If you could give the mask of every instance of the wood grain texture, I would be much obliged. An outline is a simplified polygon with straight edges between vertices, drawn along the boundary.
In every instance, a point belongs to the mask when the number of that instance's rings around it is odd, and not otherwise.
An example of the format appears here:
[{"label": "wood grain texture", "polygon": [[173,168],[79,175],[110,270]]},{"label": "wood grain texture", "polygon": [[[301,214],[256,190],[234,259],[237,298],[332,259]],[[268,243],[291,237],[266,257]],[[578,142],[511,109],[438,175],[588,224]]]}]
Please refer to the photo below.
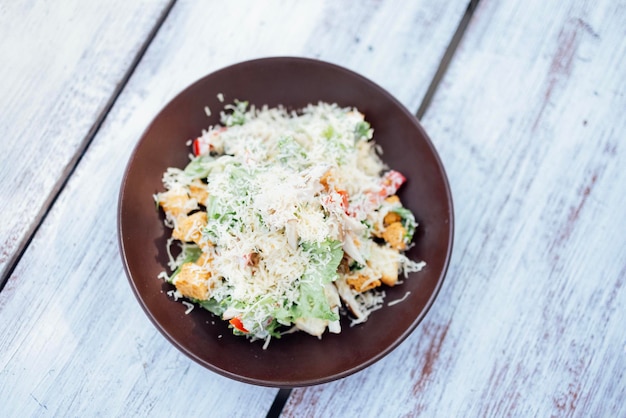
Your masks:
[{"label": "wood grain texture", "polygon": [[536,1],[520,3],[482,0],[423,123],[441,154],[453,189],[456,218],[455,246],[449,274],[437,301],[420,327],[398,349],[372,367],[352,377],[323,386],[294,390],[282,416],[338,416],[597,417],[626,416],[626,335],[623,328],[626,321],[626,211],[626,120],[623,115],[626,108],[626,8],[623,2],[608,1],[555,3]]},{"label": "wood grain texture", "polygon": [[0,7],[0,54],[3,63],[0,67],[0,112],[3,122],[0,126],[0,206],[4,221],[0,225],[0,283],[6,276],[8,270],[45,212],[50,202],[85,146],[98,121],[148,35],[168,4],[169,0],[146,0],[129,2],[123,0],[86,2],[75,0],[68,0],[61,3],[45,2],[7,2]]},{"label": "wood grain texture", "polygon": [[[298,5],[291,5],[289,1],[272,0],[268,3],[246,4],[242,14],[242,3],[221,1],[204,5],[200,11],[183,1],[179,2],[173,11],[175,17],[167,21],[152,48],[167,48],[169,54],[160,56],[153,54],[148,58],[154,71],[160,71],[169,75],[167,85],[161,82],[158,90],[162,92],[160,105],[194,81],[213,71],[234,63],[259,57],[293,55],[322,59],[361,73],[392,93],[407,107],[413,108],[419,105],[453,32],[465,9],[467,2],[458,0],[435,4],[422,0],[408,4],[398,0],[371,0],[360,3],[359,7],[346,7],[331,1],[321,2],[313,0],[300,1]],[[194,45],[197,54],[192,56],[185,45]],[[193,31],[181,30],[180,24],[194,27]],[[212,21],[207,27],[207,19]]]},{"label": "wood grain texture", "polygon": [[[95,414],[125,416],[263,416],[269,409],[277,390],[248,385],[220,377],[196,364],[175,349],[152,326],[136,302],[125,277],[117,247],[116,224],[117,199],[123,171],[136,141],[158,110],[180,90],[208,72],[241,60],[270,55],[293,55],[316,56],[347,66],[371,77],[413,107],[420,99],[465,6],[459,2],[436,3],[421,1],[406,7],[405,14],[398,14],[398,1],[373,1],[345,11],[331,4],[311,1],[247,3],[233,2],[178,1],[117,101],[0,294],[0,399],[11,399],[2,406],[10,415],[90,416]],[[418,53],[413,50],[417,39],[423,46]]]}]

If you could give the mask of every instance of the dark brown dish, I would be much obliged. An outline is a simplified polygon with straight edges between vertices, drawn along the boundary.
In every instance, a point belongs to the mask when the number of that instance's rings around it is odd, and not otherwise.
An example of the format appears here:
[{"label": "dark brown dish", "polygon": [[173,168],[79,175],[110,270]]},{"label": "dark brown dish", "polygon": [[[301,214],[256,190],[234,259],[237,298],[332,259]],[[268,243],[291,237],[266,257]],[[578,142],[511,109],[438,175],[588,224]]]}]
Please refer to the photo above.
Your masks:
[{"label": "dark brown dish", "polygon": [[[266,58],[233,65],[202,78],[174,98],[156,117],[144,133],[130,159],[122,184],[119,202],[118,227],[121,253],[131,285],[139,302],[156,327],[179,349],[200,364],[217,373],[243,382],[274,387],[294,387],[323,383],[350,375],[376,362],[400,344],[423,319],[441,287],[450,258],[453,236],[453,212],[450,190],[442,164],[430,140],[413,115],[386,91],[358,74],[325,62],[300,58]],[[403,203],[414,213],[419,224],[414,239],[415,246],[406,254],[413,260],[424,260],[428,265],[420,272],[414,273],[402,284],[386,290],[386,302],[402,298],[410,290],[410,295],[401,303],[384,307],[372,314],[366,323],[350,328],[348,319],[342,318],[342,334],[325,334],[321,340],[304,333],[291,334],[272,341],[265,351],[262,342],[252,342],[233,335],[226,322],[197,307],[187,316],[184,305],[171,299],[166,292],[174,287],[156,277],[167,267],[166,243],[171,231],[163,225],[163,215],[157,211],[151,195],[162,190],[162,173],[169,167],[185,167],[190,151],[186,141],[198,136],[204,128],[219,122],[219,110],[235,99],[246,100],[255,105],[284,106],[295,109],[321,101],[359,108],[374,129],[374,139],[384,150],[383,159],[390,167],[404,173],[408,180],[398,193]],[[224,95],[224,104],[217,99],[220,93]],[[213,111],[207,118],[205,105]]]}]

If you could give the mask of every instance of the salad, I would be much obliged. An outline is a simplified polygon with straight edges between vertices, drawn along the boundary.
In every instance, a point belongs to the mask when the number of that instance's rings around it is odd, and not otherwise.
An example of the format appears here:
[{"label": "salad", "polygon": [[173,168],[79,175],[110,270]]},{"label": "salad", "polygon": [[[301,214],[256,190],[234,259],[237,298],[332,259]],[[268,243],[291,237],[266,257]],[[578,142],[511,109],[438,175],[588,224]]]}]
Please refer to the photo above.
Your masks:
[{"label": "salad", "polygon": [[[168,245],[170,275],[164,272],[159,276],[176,287],[170,294],[190,307],[199,306],[229,322],[234,334],[264,341],[264,349],[272,339],[292,331],[303,331],[319,338],[324,332],[341,333],[340,314],[348,314],[354,325],[366,321],[369,315],[383,305],[385,287],[400,284],[400,275],[421,270],[426,263],[409,260],[403,253],[409,248],[417,224],[413,214],[403,206],[396,193],[406,179],[401,173],[387,168],[379,157],[380,150],[373,140],[373,130],[359,110],[326,103],[311,104],[295,113],[282,108],[252,107],[246,102],[236,101],[221,112],[221,124],[210,127],[189,144],[193,152],[186,168],[169,167],[163,176],[164,191],[153,196],[165,214],[165,224],[173,230]],[[170,246],[180,245],[180,253],[173,257]]]}]

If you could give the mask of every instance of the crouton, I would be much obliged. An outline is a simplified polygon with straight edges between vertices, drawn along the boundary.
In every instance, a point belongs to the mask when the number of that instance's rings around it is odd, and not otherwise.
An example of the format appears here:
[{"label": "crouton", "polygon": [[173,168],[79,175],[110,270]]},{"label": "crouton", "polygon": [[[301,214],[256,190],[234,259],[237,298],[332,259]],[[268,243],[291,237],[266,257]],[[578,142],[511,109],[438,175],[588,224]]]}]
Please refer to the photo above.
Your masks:
[{"label": "crouton", "polygon": [[208,266],[213,259],[213,254],[211,254],[207,252],[203,252],[200,256],[196,261],[195,264],[199,266]]},{"label": "crouton", "polygon": [[394,222],[386,227],[382,234],[383,239],[393,248],[399,250],[404,250],[406,247],[406,243],[404,239],[406,232],[405,228],[402,226],[401,222]]},{"label": "crouton", "polygon": [[202,229],[207,223],[207,216],[206,212],[198,212],[186,217],[180,217],[177,222],[175,227],[172,233],[172,237],[175,239],[186,242],[194,242],[200,245],[202,234]]},{"label": "crouton", "polygon": [[194,180],[189,186],[189,196],[197,201],[200,205],[205,205],[209,195],[207,190],[206,185],[199,180]]},{"label": "crouton", "polygon": [[389,286],[394,286],[398,281],[398,271],[399,267],[398,258],[399,254],[397,250],[385,246],[373,245],[371,248],[370,258],[368,261],[368,266],[380,276],[380,280],[385,284]]},{"label": "crouton", "polygon": [[389,204],[396,204],[400,203],[400,200],[398,196],[396,195],[392,195],[386,198],[385,197],[385,202]]},{"label": "crouton", "polygon": [[211,276],[210,271],[190,262],[182,265],[179,273],[174,277],[173,282],[177,289],[183,296],[199,300],[207,300],[209,297],[209,280]]},{"label": "crouton", "polygon": [[325,191],[329,191],[330,189],[330,185],[334,184],[335,180],[333,176],[332,170],[327,170],[322,176],[319,181],[322,186],[323,186]]},{"label": "crouton", "polygon": [[182,188],[177,188],[169,190],[158,195],[158,202],[168,216],[174,219],[185,215],[198,208],[197,201],[190,198],[186,190]]},{"label": "crouton", "polygon": [[381,285],[381,281],[363,274],[357,274],[359,275],[346,277],[346,283],[352,287],[355,290],[360,293],[364,292],[371,289],[375,288]]},{"label": "crouton", "polygon": [[398,213],[394,212],[388,212],[385,216],[383,220],[383,225],[386,226],[398,222],[400,222],[402,218],[401,217]]}]

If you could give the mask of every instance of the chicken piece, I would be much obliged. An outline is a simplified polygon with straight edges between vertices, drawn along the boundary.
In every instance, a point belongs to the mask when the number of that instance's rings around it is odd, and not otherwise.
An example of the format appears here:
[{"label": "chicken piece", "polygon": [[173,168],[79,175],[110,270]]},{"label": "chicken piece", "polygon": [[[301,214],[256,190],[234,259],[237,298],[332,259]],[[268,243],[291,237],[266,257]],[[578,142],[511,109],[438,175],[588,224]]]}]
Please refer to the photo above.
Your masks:
[{"label": "chicken piece", "polygon": [[[327,283],[324,288],[324,292],[332,311],[339,316],[339,309],[341,302],[337,289],[333,283]],[[328,321],[328,328],[329,332],[337,334],[341,332],[340,320],[334,321]]]},{"label": "chicken piece", "polygon": [[340,278],[334,282],[336,286],[339,295],[347,307],[352,313],[355,318],[359,321],[363,321],[366,317],[365,313],[361,311],[361,308],[355,297],[354,291],[346,282],[346,281]]},{"label": "chicken piece", "polygon": [[399,265],[398,258],[399,252],[393,249],[385,246],[373,245],[370,251],[370,258],[368,261],[368,266],[377,273],[383,283],[389,286],[394,286],[398,280],[398,273]]},{"label": "chicken piece", "polygon": [[207,216],[206,212],[197,212],[189,216],[179,218],[172,233],[172,237],[175,239],[186,242],[194,242],[199,245],[201,244],[202,236],[202,229],[207,223]]},{"label": "chicken piece", "polygon": [[[336,321],[329,321],[328,326],[328,328],[329,332],[337,334],[341,333],[341,325],[339,320],[334,320]],[[339,315],[339,307],[335,307],[331,309],[335,314]]]},{"label": "chicken piece", "polygon": [[171,189],[158,195],[158,202],[168,216],[175,219],[185,215],[198,208],[197,201],[190,198],[186,190],[182,188],[178,188],[174,189]]},{"label": "chicken piece", "polygon": [[360,293],[370,290],[377,287],[381,285],[381,281],[379,279],[375,278],[362,274],[357,274],[359,275],[346,277],[346,283],[352,287],[355,290]]},{"label": "chicken piece", "polygon": [[297,318],[295,321],[295,326],[299,329],[319,338],[324,332],[328,324],[327,320],[316,318]]},{"label": "chicken piece", "polygon": [[194,263],[190,262],[182,265],[179,273],[173,278],[173,283],[181,294],[186,297],[198,300],[207,300],[209,297],[209,279],[212,277],[210,271],[205,268],[201,267]]},{"label": "chicken piece", "polygon": [[338,307],[341,303],[339,295],[337,290],[335,286],[331,283],[327,283],[324,287],[324,292],[327,299],[331,308]]},{"label": "chicken piece", "polygon": [[349,231],[345,231],[345,233],[342,244],[342,247],[345,253],[358,263],[364,265],[365,261],[359,249],[360,243],[358,239]]},{"label": "chicken piece", "polygon": [[406,247],[406,243],[404,239],[406,232],[405,228],[402,226],[401,222],[394,222],[388,226],[382,233],[383,239],[393,248],[399,250],[404,250]]},{"label": "chicken piece", "polygon": [[297,225],[298,221],[295,219],[291,219],[286,222],[285,227],[285,233],[289,245],[292,249],[297,250],[299,237],[298,236]]},{"label": "chicken piece", "polygon": [[194,180],[193,182],[189,184],[189,196],[194,199],[200,204],[206,206],[206,202],[209,195],[206,186],[202,181],[198,180]]}]

